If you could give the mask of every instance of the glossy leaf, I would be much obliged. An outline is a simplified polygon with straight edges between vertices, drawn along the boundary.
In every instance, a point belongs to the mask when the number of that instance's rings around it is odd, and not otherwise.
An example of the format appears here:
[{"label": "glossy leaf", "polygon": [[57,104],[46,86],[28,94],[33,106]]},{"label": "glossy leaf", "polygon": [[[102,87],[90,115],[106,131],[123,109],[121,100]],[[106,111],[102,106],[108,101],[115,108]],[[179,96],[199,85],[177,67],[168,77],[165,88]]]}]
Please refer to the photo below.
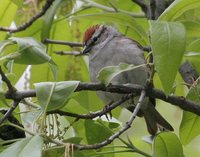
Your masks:
[{"label": "glossy leaf", "polygon": [[[49,149],[44,150],[43,153],[43,157],[62,157],[67,156],[65,157],[71,156],[72,152],[71,154],[71,151],[67,152],[66,150],[68,146],[62,146],[58,147],[53,147]],[[73,155],[73,157],[89,157],[91,153],[89,155],[88,152],[90,151],[84,151],[74,150]],[[85,155],[86,154],[88,155]]]},{"label": "glossy leaf", "polygon": [[13,41],[7,40],[0,42],[0,53],[2,53],[8,45],[13,44]]},{"label": "glossy leaf", "polygon": [[151,44],[154,57],[155,65],[155,67],[161,81],[163,88],[168,95],[171,91],[175,78],[185,50],[186,36],[185,28],[184,27],[181,23],[175,22],[160,22],[150,21],[150,32]]},{"label": "glossy leaf", "polygon": [[1,153],[0,152],[0,157],[28,157],[40,157],[42,156],[42,152],[43,140],[41,136],[37,135],[30,138],[27,138],[13,144],[8,148]]},{"label": "glossy leaf", "polygon": [[184,26],[186,30],[187,36],[187,42],[190,42],[199,38],[200,34],[200,29],[199,31],[200,23],[195,21],[190,21],[186,20],[188,21],[181,21],[181,22]]},{"label": "glossy leaf", "polygon": [[54,79],[57,80],[58,76],[58,67],[53,60],[50,60],[49,62],[49,66],[53,74]]},{"label": "glossy leaf", "polygon": [[74,91],[78,85],[79,83],[79,81],[65,81],[61,82],[46,82],[38,83],[34,84],[36,89],[36,95],[40,104],[46,112],[46,108],[49,112],[51,110],[55,110],[61,108],[66,103],[70,96]]},{"label": "glossy leaf", "polygon": [[164,132],[159,134],[154,138],[153,147],[153,156],[156,157],[183,157],[183,149],[181,144],[177,136],[173,133],[168,132]]},{"label": "glossy leaf", "polygon": [[39,41],[42,39],[40,38],[41,34],[42,26],[43,22],[41,18],[36,21],[29,27],[25,30],[20,32],[15,32],[17,33],[13,34],[13,37],[22,37],[20,38],[27,37],[31,37],[38,40]]},{"label": "glossy leaf", "polygon": [[195,9],[196,8],[200,8],[200,1],[198,0],[189,0],[191,1],[185,0],[177,0],[173,2],[161,15],[158,20],[161,21],[165,20],[172,21],[179,17],[180,16],[185,12],[189,10]]},{"label": "glossy leaf", "polygon": [[19,7],[21,7],[23,3],[23,0],[12,0],[13,4],[14,3]]},{"label": "glossy leaf", "polygon": [[[32,70],[31,78],[30,83],[31,81],[31,85],[36,82],[55,81],[56,77],[56,81],[71,80],[67,77],[69,77],[74,80],[80,80],[77,78],[72,76],[70,70],[74,72],[76,72],[79,70],[75,70],[76,66],[80,66],[80,64],[74,64],[74,60],[75,60],[73,56],[68,56],[68,57],[55,54],[54,52],[59,51],[69,51],[72,49],[71,48],[65,45],[51,44],[47,44],[48,55],[52,57],[55,64],[51,64],[51,61],[47,63],[49,64],[34,65],[31,70]],[[72,35],[70,31],[70,28],[69,23],[65,20],[61,21],[60,21],[53,24],[51,30],[50,38],[55,40],[59,40],[66,41],[64,40],[71,41],[72,39]],[[53,73],[50,72],[51,69]],[[79,76],[81,75],[78,72]],[[39,68],[40,70],[37,69]]]},{"label": "glossy leaf", "polygon": [[101,82],[107,86],[112,80],[115,77],[119,74],[123,72],[133,70],[140,67],[145,66],[143,63],[143,65],[135,66],[132,64],[121,63],[117,66],[108,66],[104,68],[101,69],[97,77]]},{"label": "glossy leaf", "polygon": [[51,28],[55,14],[59,7],[63,2],[63,0],[58,0],[56,1],[51,5],[50,10],[49,8],[44,16],[43,20],[43,24],[41,36],[42,41],[47,38],[49,38]]},{"label": "glossy leaf", "polygon": [[200,21],[200,16],[199,18],[200,10],[198,6],[197,8],[191,9],[182,14],[181,16],[176,19],[176,21],[182,21],[180,22],[184,21],[188,21],[195,22],[199,23]]},{"label": "glossy leaf", "polygon": [[12,55],[14,56],[13,60],[14,59],[16,63],[25,64],[41,64],[47,62],[49,62],[51,59],[51,57],[46,54],[46,51],[44,45],[43,45],[32,38],[28,37],[29,38],[19,38],[13,37],[9,40],[16,42],[18,45],[18,50],[14,53],[10,55]]},{"label": "glossy leaf", "polygon": [[98,123],[98,122],[91,120],[86,120],[85,123],[85,129],[86,129],[85,131],[87,140],[89,144],[92,144],[101,142],[107,138],[112,135],[112,132],[107,128],[101,124]]},{"label": "glossy leaf", "polygon": [[[197,115],[190,112],[184,111],[183,110],[183,114],[181,123],[179,131],[181,141],[183,144],[187,144],[197,136],[200,134],[200,128],[199,130],[200,122],[200,117]],[[198,84],[196,85],[191,87],[191,88],[186,98],[198,103],[199,105],[200,103],[200,97],[199,99],[200,91],[200,84]]]},{"label": "glossy leaf", "polygon": [[199,52],[200,54],[200,39],[196,39],[198,40],[195,40],[192,42],[190,44],[187,48],[187,51],[190,52]]}]

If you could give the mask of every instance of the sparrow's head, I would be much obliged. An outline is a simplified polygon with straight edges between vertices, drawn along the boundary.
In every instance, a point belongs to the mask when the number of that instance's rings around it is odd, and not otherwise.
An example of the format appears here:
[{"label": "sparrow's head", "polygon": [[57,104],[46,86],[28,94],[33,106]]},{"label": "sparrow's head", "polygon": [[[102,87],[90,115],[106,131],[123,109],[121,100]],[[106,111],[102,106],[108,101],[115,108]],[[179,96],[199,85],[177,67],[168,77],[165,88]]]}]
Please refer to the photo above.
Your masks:
[{"label": "sparrow's head", "polygon": [[90,52],[90,51],[94,46],[108,41],[105,39],[109,39],[109,38],[120,34],[116,29],[111,26],[103,25],[96,25],[89,27],[85,32],[83,38],[83,44],[84,50],[83,48],[82,54],[86,54],[86,53]]}]

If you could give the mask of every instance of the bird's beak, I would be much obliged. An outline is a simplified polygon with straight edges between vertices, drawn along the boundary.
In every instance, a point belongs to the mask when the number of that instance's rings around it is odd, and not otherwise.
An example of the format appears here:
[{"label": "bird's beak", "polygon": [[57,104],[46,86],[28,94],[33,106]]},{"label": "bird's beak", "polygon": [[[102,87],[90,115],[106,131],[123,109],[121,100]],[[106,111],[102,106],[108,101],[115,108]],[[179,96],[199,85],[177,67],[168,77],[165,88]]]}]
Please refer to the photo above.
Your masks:
[{"label": "bird's beak", "polygon": [[86,54],[91,50],[92,46],[88,45],[85,45],[82,51],[82,54]]}]

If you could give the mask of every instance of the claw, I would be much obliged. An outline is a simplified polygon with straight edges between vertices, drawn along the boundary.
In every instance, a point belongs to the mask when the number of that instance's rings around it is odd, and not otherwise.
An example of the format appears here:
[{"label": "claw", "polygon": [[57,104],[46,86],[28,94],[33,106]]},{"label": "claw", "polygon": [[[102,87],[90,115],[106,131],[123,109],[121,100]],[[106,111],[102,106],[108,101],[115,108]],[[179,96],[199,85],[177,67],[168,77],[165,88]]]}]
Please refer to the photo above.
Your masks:
[{"label": "claw", "polygon": [[[107,110],[110,117],[110,119],[112,119],[112,115],[111,111],[109,111],[108,112],[109,107],[113,102],[114,101],[110,101],[109,103],[104,106],[103,110],[106,112],[107,112]],[[107,114],[105,112],[105,115],[108,121],[109,121],[109,118]]]}]

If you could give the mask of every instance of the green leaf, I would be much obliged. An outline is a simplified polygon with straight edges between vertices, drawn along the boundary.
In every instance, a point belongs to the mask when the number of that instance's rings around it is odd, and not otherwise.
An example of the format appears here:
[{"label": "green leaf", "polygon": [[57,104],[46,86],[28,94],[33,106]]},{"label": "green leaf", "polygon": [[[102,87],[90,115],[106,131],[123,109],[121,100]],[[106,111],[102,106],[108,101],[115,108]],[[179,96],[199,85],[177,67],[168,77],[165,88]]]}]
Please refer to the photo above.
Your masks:
[{"label": "green leaf", "polygon": [[134,34],[134,39],[138,42],[143,45],[146,45],[148,43],[148,39],[147,34],[141,25],[138,24],[136,20],[132,18],[132,17],[125,14],[119,13],[94,13],[92,14],[86,14],[72,17],[74,18],[72,19],[79,19],[83,18],[85,20],[101,21],[109,23],[115,23],[122,26],[127,26],[125,27],[130,28],[131,33]]},{"label": "green leaf", "polygon": [[63,157],[72,156],[70,155],[73,154],[73,156],[74,157],[88,157],[92,156],[87,152],[91,152],[89,151],[81,151],[77,149],[76,151],[75,149],[73,153],[72,152],[71,154],[71,149],[69,147],[70,151],[70,152],[67,152],[66,150],[66,146],[61,146],[57,147],[52,147],[48,149],[45,149],[43,152],[43,153],[42,157]]},{"label": "green leaf", "polygon": [[64,139],[63,142],[68,143],[79,144],[82,140],[84,138],[80,137],[70,137],[72,138]]},{"label": "green leaf", "polygon": [[66,146],[61,146],[59,147],[52,147],[49,149],[45,149],[43,152],[42,157],[63,157],[65,153]]},{"label": "green leaf", "polygon": [[63,0],[58,0],[56,1],[55,1],[47,11],[44,16],[43,21],[43,25],[41,33],[41,37],[42,41],[47,38],[49,38],[51,28],[52,24],[55,14],[59,7],[63,2]]},{"label": "green leaf", "polygon": [[78,85],[79,83],[79,81],[65,81],[61,82],[46,82],[38,83],[34,84],[36,88],[36,95],[40,104],[43,108],[46,112],[46,110],[50,111],[51,110],[55,110],[61,108],[67,101]]},{"label": "green leaf", "polygon": [[186,30],[187,36],[187,42],[190,42],[200,37],[200,33],[199,26],[200,28],[200,23],[195,21],[181,21],[181,22],[184,26]]},{"label": "green leaf", "polygon": [[12,42],[14,41],[6,40],[5,41],[1,41],[0,44],[0,53],[2,53],[7,46],[14,43]]},{"label": "green leaf", "polygon": [[185,52],[184,56],[188,61],[192,63],[193,66],[197,72],[198,73],[200,73],[200,61],[199,63],[200,55],[200,39],[196,39],[198,40],[193,40],[193,42],[192,42],[187,46],[186,53]]},{"label": "green leaf", "polygon": [[187,54],[186,52],[184,56],[187,57],[196,57],[200,56],[200,39],[196,39],[198,40],[195,40],[188,45],[187,50],[186,48]]},{"label": "green leaf", "polygon": [[181,144],[177,136],[173,133],[168,132],[164,132],[159,134],[154,138],[153,147],[153,156],[156,157],[183,157],[183,149]]},{"label": "green leaf", "polygon": [[174,20],[182,15],[187,11],[197,8],[200,8],[200,1],[198,0],[189,0],[191,1],[185,0],[177,0],[173,2],[161,15],[158,20],[160,21],[163,20],[173,21]]},{"label": "green leaf", "polygon": [[41,64],[47,62],[49,62],[51,59],[51,57],[46,54],[46,50],[44,46],[45,45],[43,45],[32,38],[29,37],[25,38],[21,38],[11,37],[13,38],[8,38],[12,41],[16,42],[18,45],[18,49],[16,53],[12,53],[14,54],[14,59],[16,63],[25,64],[29,64],[27,65],[34,64]]},{"label": "green leaf", "polygon": [[186,57],[196,57],[200,56],[200,52],[189,52],[184,55]]},{"label": "green leaf", "polygon": [[112,135],[112,131],[111,133],[110,129],[106,128],[105,126],[101,124],[96,121],[92,120],[85,120],[85,130],[86,136],[88,143],[88,144],[92,144],[101,142],[105,140],[107,140],[105,139]]},{"label": "green leaf", "polygon": [[12,0],[13,4],[14,3],[19,7],[21,7],[23,3],[23,0]]},{"label": "green leaf", "polygon": [[58,68],[54,61],[52,60],[50,60],[49,63],[49,67],[50,67],[53,74],[55,80],[57,80],[58,74]]},{"label": "green leaf", "polygon": [[190,52],[199,52],[200,54],[200,39],[196,39],[198,40],[195,40],[192,42],[190,44],[187,48],[187,51]]},{"label": "green leaf", "polygon": [[15,37],[22,37],[20,38],[25,37],[31,37],[37,39],[39,41],[41,41],[40,35],[41,37],[41,31],[43,27],[42,26],[43,22],[41,18],[38,19],[30,26],[25,30],[20,32],[16,32],[16,33],[12,35]]},{"label": "green leaf", "polygon": [[[16,12],[18,8],[17,5],[16,5],[10,0],[3,1],[1,0],[0,3],[0,26],[3,27],[8,27],[12,24],[11,23],[16,15]],[[0,40],[5,39],[7,35],[7,32],[1,32],[0,30]]]},{"label": "green leaf", "polygon": [[[197,115],[190,112],[184,111],[183,110],[183,114],[181,123],[179,131],[181,141],[183,144],[187,144],[197,136],[200,134],[200,128],[199,130],[200,122],[200,117]],[[199,104],[200,104],[200,96],[199,98],[200,92],[200,85],[199,83],[196,85],[191,87],[189,92],[188,93],[186,98],[195,102]]]},{"label": "green leaf", "polygon": [[162,22],[150,21],[150,36],[152,45],[153,54],[155,62],[155,67],[161,81],[163,87],[166,93],[169,94],[172,88],[176,75],[182,59],[185,50],[186,36],[185,28],[184,28],[183,24],[176,22]]},{"label": "green leaf", "polygon": [[34,136],[30,138],[27,138],[13,144],[5,150],[0,154],[0,157],[28,157],[41,157],[42,155],[43,138],[38,135]]},{"label": "green leaf", "polygon": [[115,66],[108,66],[104,68],[101,69],[97,77],[101,82],[107,86],[112,80],[114,77],[123,72],[133,70],[140,67],[145,66],[145,64],[140,65],[136,66],[135,66],[132,64],[120,63],[119,65]]}]

